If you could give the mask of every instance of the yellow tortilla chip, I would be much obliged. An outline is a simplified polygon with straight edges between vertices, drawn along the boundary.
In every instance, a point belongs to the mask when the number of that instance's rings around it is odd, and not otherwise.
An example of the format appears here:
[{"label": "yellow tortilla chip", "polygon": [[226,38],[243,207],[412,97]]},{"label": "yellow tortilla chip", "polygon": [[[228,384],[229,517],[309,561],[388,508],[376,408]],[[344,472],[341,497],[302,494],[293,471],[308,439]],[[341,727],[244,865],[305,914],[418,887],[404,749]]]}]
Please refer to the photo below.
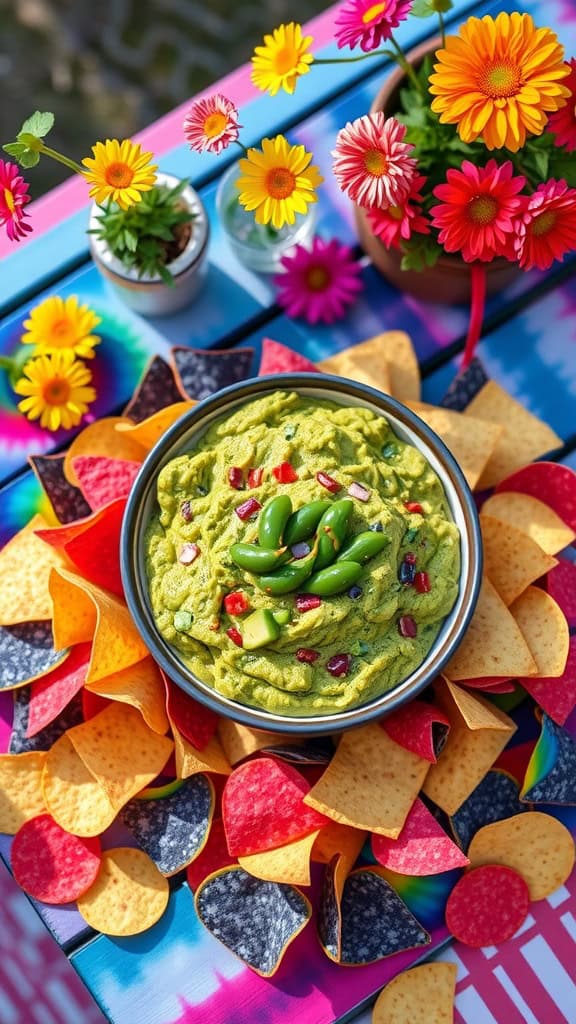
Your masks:
[{"label": "yellow tortilla chip", "polygon": [[222,718],[218,726],[218,735],[224,751],[230,764],[234,765],[255,752],[271,746],[302,745],[303,741],[294,736],[253,729],[230,720]]},{"label": "yellow tortilla chip", "polygon": [[513,492],[504,492],[492,495],[483,505],[482,512],[511,525],[516,529],[527,535],[544,551],[550,555],[554,555],[572,543],[576,536],[573,530],[545,503],[531,496]]},{"label": "yellow tortilla chip", "polygon": [[483,827],[474,835],[468,851],[471,869],[484,864],[500,864],[513,869],[523,876],[529,888],[531,900],[541,900],[550,895],[569,878],[575,862],[574,839],[566,827],[555,818],[544,813],[528,811]]},{"label": "yellow tortilla chip", "polygon": [[322,361],[318,365],[322,372],[338,375],[371,386],[387,394],[391,394],[391,378],[387,360],[385,355],[379,347],[370,341],[346,349]]},{"label": "yellow tortilla chip", "polygon": [[372,1024],[453,1024],[455,991],[457,975],[456,964],[439,962],[424,964],[410,969],[400,974],[387,984],[374,1004],[372,1015]]},{"label": "yellow tortilla chip", "polygon": [[173,749],[172,739],[156,734],[147,727],[138,711],[129,706],[112,703],[91,719],[68,730],[67,735],[83,763],[107,794],[113,807],[118,811],[134,796],[153,781],[164,767]]},{"label": "yellow tortilla chip", "polygon": [[378,724],[374,724],[345,733],[332,760],[319,780],[304,798],[305,803],[334,820],[361,830],[371,831],[397,839],[430,767],[428,762],[395,743]]},{"label": "yellow tortilla chip", "polygon": [[49,586],[54,606],[53,632],[56,649],[93,639],[91,659],[86,678],[88,684],[120,672],[148,656],[148,650],[139,634],[123,601],[80,576],[63,569],[52,570]]},{"label": "yellow tortilla chip", "polygon": [[149,451],[169,428],[175,422],[186,412],[193,408],[196,402],[191,401],[178,402],[159,410],[147,418],[137,423],[123,419],[115,424],[115,429],[126,438],[130,439]]},{"label": "yellow tortilla chip", "polygon": [[453,681],[486,676],[517,677],[537,674],[537,667],[524,637],[516,621],[490,581],[484,576],[477,606],[462,642],[445,669],[446,676]]},{"label": "yellow tortilla chip", "polygon": [[48,585],[51,568],[69,565],[68,559],[59,551],[36,536],[34,530],[46,527],[48,523],[41,515],[37,515],[8,542],[0,552],[0,625],[4,626],[33,621],[52,619],[52,602]]},{"label": "yellow tortilla chip", "polygon": [[[417,358],[410,338],[404,331],[386,331],[345,351],[349,353],[355,353],[354,358],[357,366],[361,361],[364,368],[371,365],[387,366],[390,384],[390,394],[403,401],[418,401],[420,397],[420,372]],[[318,367],[326,372],[339,372],[332,368],[332,358],[320,362]],[[373,384],[381,390],[385,390],[382,385]]]},{"label": "yellow tortilla chip", "polygon": [[46,808],[41,788],[41,780],[47,752],[33,751],[17,754],[0,755],[0,832],[12,835],[16,833],[25,822],[45,812]]},{"label": "yellow tortilla chip", "polygon": [[179,731],[172,722],[171,727],[174,740],[175,750],[176,776],[180,779],[185,779],[194,774],[206,772],[227,775],[231,773],[231,767],[217,737],[213,736],[202,751],[196,749]]},{"label": "yellow tortilla chip", "polygon": [[240,866],[253,876],[268,881],[298,885],[310,885],[311,881],[310,870],[311,851],[318,834],[317,830],[305,837],[275,849],[238,858]]},{"label": "yellow tortilla chip", "polygon": [[90,926],[104,934],[115,936],[128,936],[138,934],[148,929],[161,918],[169,902],[169,884],[148,855],[144,851],[131,848],[116,848],[104,852],[99,872],[95,882],[78,900],[78,910]]},{"label": "yellow tortilla chip", "polygon": [[137,709],[150,729],[163,736],[167,731],[169,724],[165,706],[166,698],[163,680],[158,667],[150,656],[123,670],[112,675],[87,684],[86,688],[92,692],[107,698],[131,705]]},{"label": "yellow tortilla chip", "polygon": [[367,832],[336,822],[331,822],[320,830],[312,851],[312,860],[322,863],[329,863],[334,855],[340,855],[345,859],[351,869],[357,858],[363,846],[367,836]]},{"label": "yellow tortilla chip", "polygon": [[439,683],[437,689],[437,701],[450,719],[450,729],[446,743],[435,764],[431,766],[423,787],[425,794],[450,815],[454,814],[481,781],[498,757],[516,730],[516,724],[499,709],[484,699],[444,680]]},{"label": "yellow tortilla chip", "polygon": [[545,591],[537,587],[531,586],[513,604],[510,610],[525,638],[537,667],[536,675],[546,677],[560,677],[564,672],[568,656],[570,639],[568,623],[563,612],[551,596]]},{"label": "yellow tortilla chip", "polygon": [[440,436],[458,463],[471,489],[475,488],[503,430],[502,426],[471,417],[466,417],[461,413],[451,410],[419,403],[409,402],[409,407],[434,431]]},{"label": "yellow tortilla chip", "polygon": [[74,471],[73,460],[80,456],[99,456],[138,462],[142,462],[146,454],[146,449],[128,434],[123,436],[116,430],[116,426],[123,423],[132,425],[132,421],[125,417],[104,417],[88,425],[74,438],[65,454],[63,469],[67,480],[75,486],[79,486],[79,481]]},{"label": "yellow tortilla chip", "polygon": [[494,381],[488,381],[467,407],[464,414],[501,425],[504,430],[478,482],[478,489],[482,490],[494,486],[516,470],[539,457],[560,447],[563,443],[561,438],[546,424],[531,413],[520,403],[514,399]]},{"label": "yellow tortilla chip", "polygon": [[47,810],[61,827],[72,834],[87,837],[99,835],[110,825],[116,816],[117,810],[112,804],[106,792],[79,757],[67,734],[63,734],[54,744],[46,756],[46,760],[42,776],[42,791]]},{"label": "yellow tortilla chip", "polygon": [[482,511],[480,518],[484,557],[484,571],[506,605],[511,605],[524,591],[528,586],[558,564],[556,559],[545,553],[532,538],[509,523],[487,515]]}]

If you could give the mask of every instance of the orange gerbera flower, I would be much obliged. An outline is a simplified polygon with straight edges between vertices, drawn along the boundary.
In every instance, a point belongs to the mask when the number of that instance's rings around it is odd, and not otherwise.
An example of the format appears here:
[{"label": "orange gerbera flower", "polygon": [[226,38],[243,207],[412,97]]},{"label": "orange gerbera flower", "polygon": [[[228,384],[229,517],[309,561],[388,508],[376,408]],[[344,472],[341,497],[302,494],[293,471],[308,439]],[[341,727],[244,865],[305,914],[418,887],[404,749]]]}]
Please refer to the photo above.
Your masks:
[{"label": "orange gerbera flower", "polygon": [[472,17],[460,28],[460,36],[447,37],[445,48],[437,51],[436,73],[430,76],[430,91],[435,97],[431,108],[440,115],[441,123],[456,124],[458,133],[464,142],[470,143],[481,137],[488,150],[505,147],[516,153],[525,143],[527,134],[540,135],[546,126],[549,114],[563,107],[571,91],[561,82],[569,75],[570,69],[563,61],[564,51],[555,33],[547,28],[536,28],[529,14],[501,12],[495,20],[488,15],[481,19]]}]

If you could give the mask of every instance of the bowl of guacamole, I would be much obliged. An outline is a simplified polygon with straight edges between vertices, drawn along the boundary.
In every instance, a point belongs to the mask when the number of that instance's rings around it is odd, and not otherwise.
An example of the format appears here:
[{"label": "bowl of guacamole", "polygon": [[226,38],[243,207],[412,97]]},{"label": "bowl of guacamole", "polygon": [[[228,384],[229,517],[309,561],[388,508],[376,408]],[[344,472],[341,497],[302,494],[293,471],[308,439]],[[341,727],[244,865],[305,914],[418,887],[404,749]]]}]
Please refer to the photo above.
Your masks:
[{"label": "bowl of guacamole", "polygon": [[177,684],[219,713],[251,726],[286,732],[331,732],[372,721],[415,696],[436,676],[461,640],[477,600],[481,571],[481,549],[475,504],[460,469],[440,439],[413,413],[397,401],[362,384],[320,374],[285,374],[251,380],[218,392],[187,413],[159,441],[144,464],[128,501],[122,533],[122,573],[129,608],[153,656]]}]

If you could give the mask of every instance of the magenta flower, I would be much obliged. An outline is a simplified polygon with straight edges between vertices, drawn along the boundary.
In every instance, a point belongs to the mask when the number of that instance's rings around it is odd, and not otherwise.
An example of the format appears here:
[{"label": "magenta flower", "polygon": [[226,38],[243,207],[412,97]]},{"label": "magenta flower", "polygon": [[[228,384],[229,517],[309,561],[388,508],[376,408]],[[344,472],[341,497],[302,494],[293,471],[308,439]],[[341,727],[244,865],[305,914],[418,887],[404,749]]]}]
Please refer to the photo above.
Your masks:
[{"label": "magenta flower", "polygon": [[549,116],[548,130],[555,135],[555,146],[564,147],[568,153],[576,151],[576,58],[572,58],[567,64],[570,68],[570,75],[561,83],[570,89],[571,95],[566,105]]},{"label": "magenta flower", "polygon": [[407,128],[392,117],[388,118],[380,111],[359,118],[347,124],[338,134],[335,149],[332,153],[334,159],[333,170],[341,190],[362,207],[369,208],[401,205],[409,196],[416,171],[416,161],[410,154],[414,148],[411,144],[403,142]]},{"label": "magenta flower", "polygon": [[17,241],[33,230],[27,222],[28,213],[23,208],[32,199],[28,193],[28,185],[20,174],[19,169],[16,164],[5,162],[0,159],[0,226],[5,226],[8,238],[12,241]]},{"label": "magenta flower", "polygon": [[391,38],[392,32],[409,14],[412,6],[413,0],[367,0],[350,0],[340,10],[335,21],[336,29],[335,35],[339,49],[348,46],[352,49],[359,45],[363,51],[368,52],[378,48],[382,42]]},{"label": "magenta flower", "polygon": [[373,234],[381,240],[387,249],[393,248],[398,249],[402,240],[408,240],[415,233],[430,234],[430,223],[423,213],[420,205],[423,200],[420,190],[426,183],[426,177],[417,174],[413,181],[409,195],[402,204],[380,208],[370,209],[367,213],[368,222]]},{"label": "magenta flower", "polygon": [[524,204],[513,224],[516,235],[515,244],[516,256],[522,269],[530,270],[535,267],[542,270],[548,270],[555,260],[562,262],[566,254],[576,251],[576,189],[568,187],[566,181],[551,179],[539,185],[531,197],[524,197]]},{"label": "magenta flower", "polygon": [[238,121],[238,111],[233,102],[222,94],[217,94],[193,103],[183,123],[183,131],[191,149],[200,152],[211,152],[217,155],[238,139],[240,125]]},{"label": "magenta flower", "polygon": [[353,303],[363,287],[360,277],[361,267],[352,256],[352,250],[336,240],[326,241],[316,237],[310,250],[301,245],[296,246],[292,253],[283,257],[281,262],[285,272],[276,276],[274,281],[278,289],[277,301],[290,317],[303,318],[312,325],[319,322],[332,323],[343,316],[348,306]]}]

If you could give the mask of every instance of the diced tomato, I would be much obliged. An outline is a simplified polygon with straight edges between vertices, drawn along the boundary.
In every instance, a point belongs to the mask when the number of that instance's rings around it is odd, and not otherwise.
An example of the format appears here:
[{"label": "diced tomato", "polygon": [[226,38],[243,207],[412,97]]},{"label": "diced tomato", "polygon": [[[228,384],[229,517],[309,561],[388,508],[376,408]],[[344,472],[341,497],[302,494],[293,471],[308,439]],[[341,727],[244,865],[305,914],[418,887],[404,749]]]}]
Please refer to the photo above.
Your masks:
[{"label": "diced tomato", "polygon": [[425,572],[417,572],[414,577],[414,587],[418,593],[426,593],[430,592],[431,588],[430,580],[428,574]]},{"label": "diced tomato", "polygon": [[416,513],[423,514],[423,508],[421,504],[417,502],[404,502],[405,509],[411,513]]},{"label": "diced tomato", "polygon": [[253,469],[250,469],[248,473],[248,488],[254,488],[258,487],[262,483],[264,472],[263,468],[257,468]]},{"label": "diced tomato", "polygon": [[299,479],[298,475],[290,462],[284,462],[283,463],[272,468],[272,472],[274,476],[279,483],[292,483]]},{"label": "diced tomato", "polygon": [[243,489],[244,481],[244,474],[242,469],[238,467],[230,467],[228,471],[228,478],[230,486],[238,490]]},{"label": "diced tomato", "polygon": [[226,630],[227,636],[239,647],[243,647],[243,639],[239,631],[233,627]]},{"label": "diced tomato", "polygon": [[262,509],[262,505],[254,498],[250,498],[235,508],[235,512],[239,518],[243,521],[248,519]]},{"label": "diced tomato", "polygon": [[342,485],[337,481],[328,475],[322,472],[317,472],[316,477],[317,481],[331,493],[336,493],[341,489]]},{"label": "diced tomato", "polygon": [[296,609],[300,612],[305,612],[318,607],[322,604],[322,600],[319,596],[313,595],[302,594],[296,596],[295,601]]},{"label": "diced tomato", "polygon": [[240,615],[247,611],[250,607],[249,601],[246,595],[243,591],[239,591],[235,592],[231,592],[224,597],[224,607],[227,614],[234,616]]}]

